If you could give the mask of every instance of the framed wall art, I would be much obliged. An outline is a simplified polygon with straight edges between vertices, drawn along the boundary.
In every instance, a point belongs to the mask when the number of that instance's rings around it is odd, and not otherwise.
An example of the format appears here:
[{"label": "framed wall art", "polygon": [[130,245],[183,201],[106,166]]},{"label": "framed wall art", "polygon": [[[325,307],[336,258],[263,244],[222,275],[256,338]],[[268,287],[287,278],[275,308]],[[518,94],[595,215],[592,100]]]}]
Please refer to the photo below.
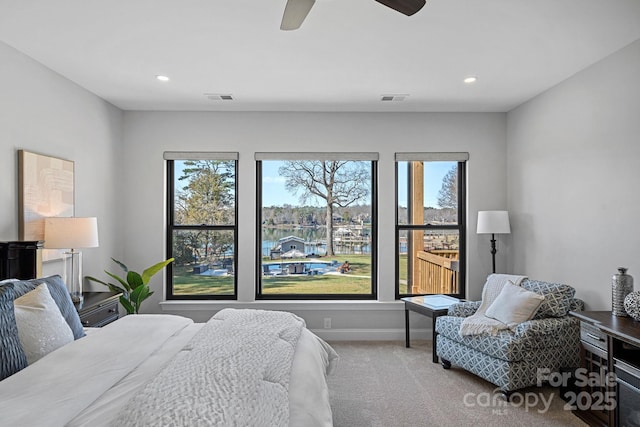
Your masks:
[{"label": "framed wall art", "polygon": [[[72,161],[22,150],[18,150],[19,220],[19,240],[44,240],[44,217],[69,217],[74,216],[74,162]],[[43,262],[61,258],[62,250],[43,250]]]}]

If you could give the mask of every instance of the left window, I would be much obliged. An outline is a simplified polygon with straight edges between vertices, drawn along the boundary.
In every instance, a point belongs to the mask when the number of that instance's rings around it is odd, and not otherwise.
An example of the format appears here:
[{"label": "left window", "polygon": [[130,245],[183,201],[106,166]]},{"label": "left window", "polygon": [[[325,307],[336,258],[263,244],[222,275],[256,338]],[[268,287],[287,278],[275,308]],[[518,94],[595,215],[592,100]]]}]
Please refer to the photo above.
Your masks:
[{"label": "left window", "polygon": [[164,157],[167,163],[167,258],[172,257],[176,260],[167,267],[166,299],[235,299],[237,294],[236,270],[237,266],[237,167],[238,153],[190,152],[165,152]]}]

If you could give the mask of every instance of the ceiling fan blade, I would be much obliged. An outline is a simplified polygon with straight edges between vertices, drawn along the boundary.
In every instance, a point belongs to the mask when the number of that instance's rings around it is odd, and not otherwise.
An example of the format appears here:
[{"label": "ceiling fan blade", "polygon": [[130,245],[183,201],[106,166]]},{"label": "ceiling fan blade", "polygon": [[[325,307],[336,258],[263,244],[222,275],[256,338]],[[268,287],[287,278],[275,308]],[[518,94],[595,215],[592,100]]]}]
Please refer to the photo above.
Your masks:
[{"label": "ceiling fan blade", "polygon": [[420,10],[426,4],[426,0],[375,0],[384,5],[408,16],[410,16],[414,14]]},{"label": "ceiling fan blade", "polygon": [[315,2],[315,0],[288,0],[284,12],[280,29],[286,31],[298,29],[301,25]]}]

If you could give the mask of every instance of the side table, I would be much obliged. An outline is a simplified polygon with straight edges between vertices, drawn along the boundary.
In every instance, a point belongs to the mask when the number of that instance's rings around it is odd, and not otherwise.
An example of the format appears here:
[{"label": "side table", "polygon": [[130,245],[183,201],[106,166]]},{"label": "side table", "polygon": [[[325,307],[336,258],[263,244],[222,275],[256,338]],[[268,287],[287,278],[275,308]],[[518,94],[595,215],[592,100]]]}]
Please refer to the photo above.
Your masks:
[{"label": "side table", "polygon": [[401,298],[405,305],[405,335],[406,347],[410,348],[410,334],[409,311],[413,311],[432,318],[432,357],[433,363],[438,363],[438,358],[436,348],[436,321],[437,317],[447,314],[449,306],[462,300],[445,295],[428,295],[424,296],[418,296]]},{"label": "side table", "polygon": [[119,299],[120,293],[108,292],[83,292],[84,301],[82,305],[76,304],[76,308],[78,311],[83,327],[102,327],[118,319],[119,317]]}]

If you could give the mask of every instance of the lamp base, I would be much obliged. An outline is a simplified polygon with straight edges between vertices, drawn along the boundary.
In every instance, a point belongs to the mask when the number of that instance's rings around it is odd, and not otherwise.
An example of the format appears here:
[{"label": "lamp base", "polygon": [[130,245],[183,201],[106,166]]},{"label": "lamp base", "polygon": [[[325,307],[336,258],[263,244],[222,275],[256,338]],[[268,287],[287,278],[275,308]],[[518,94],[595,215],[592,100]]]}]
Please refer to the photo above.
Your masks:
[{"label": "lamp base", "polygon": [[496,245],[495,233],[492,233],[491,238],[491,244],[492,264],[492,270],[495,275],[496,272],[496,261],[495,257],[497,252]]},{"label": "lamp base", "polygon": [[81,305],[83,301],[82,280],[82,254],[80,251],[76,251],[72,249],[72,250],[63,254],[63,273],[62,278],[66,285],[73,303],[77,305]]},{"label": "lamp base", "polygon": [[76,305],[78,305],[80,309],[81,308],[84,301],[84,297],[83,297],[82,293],[79,293],[75,292],[70,294],[72,302]]}]

